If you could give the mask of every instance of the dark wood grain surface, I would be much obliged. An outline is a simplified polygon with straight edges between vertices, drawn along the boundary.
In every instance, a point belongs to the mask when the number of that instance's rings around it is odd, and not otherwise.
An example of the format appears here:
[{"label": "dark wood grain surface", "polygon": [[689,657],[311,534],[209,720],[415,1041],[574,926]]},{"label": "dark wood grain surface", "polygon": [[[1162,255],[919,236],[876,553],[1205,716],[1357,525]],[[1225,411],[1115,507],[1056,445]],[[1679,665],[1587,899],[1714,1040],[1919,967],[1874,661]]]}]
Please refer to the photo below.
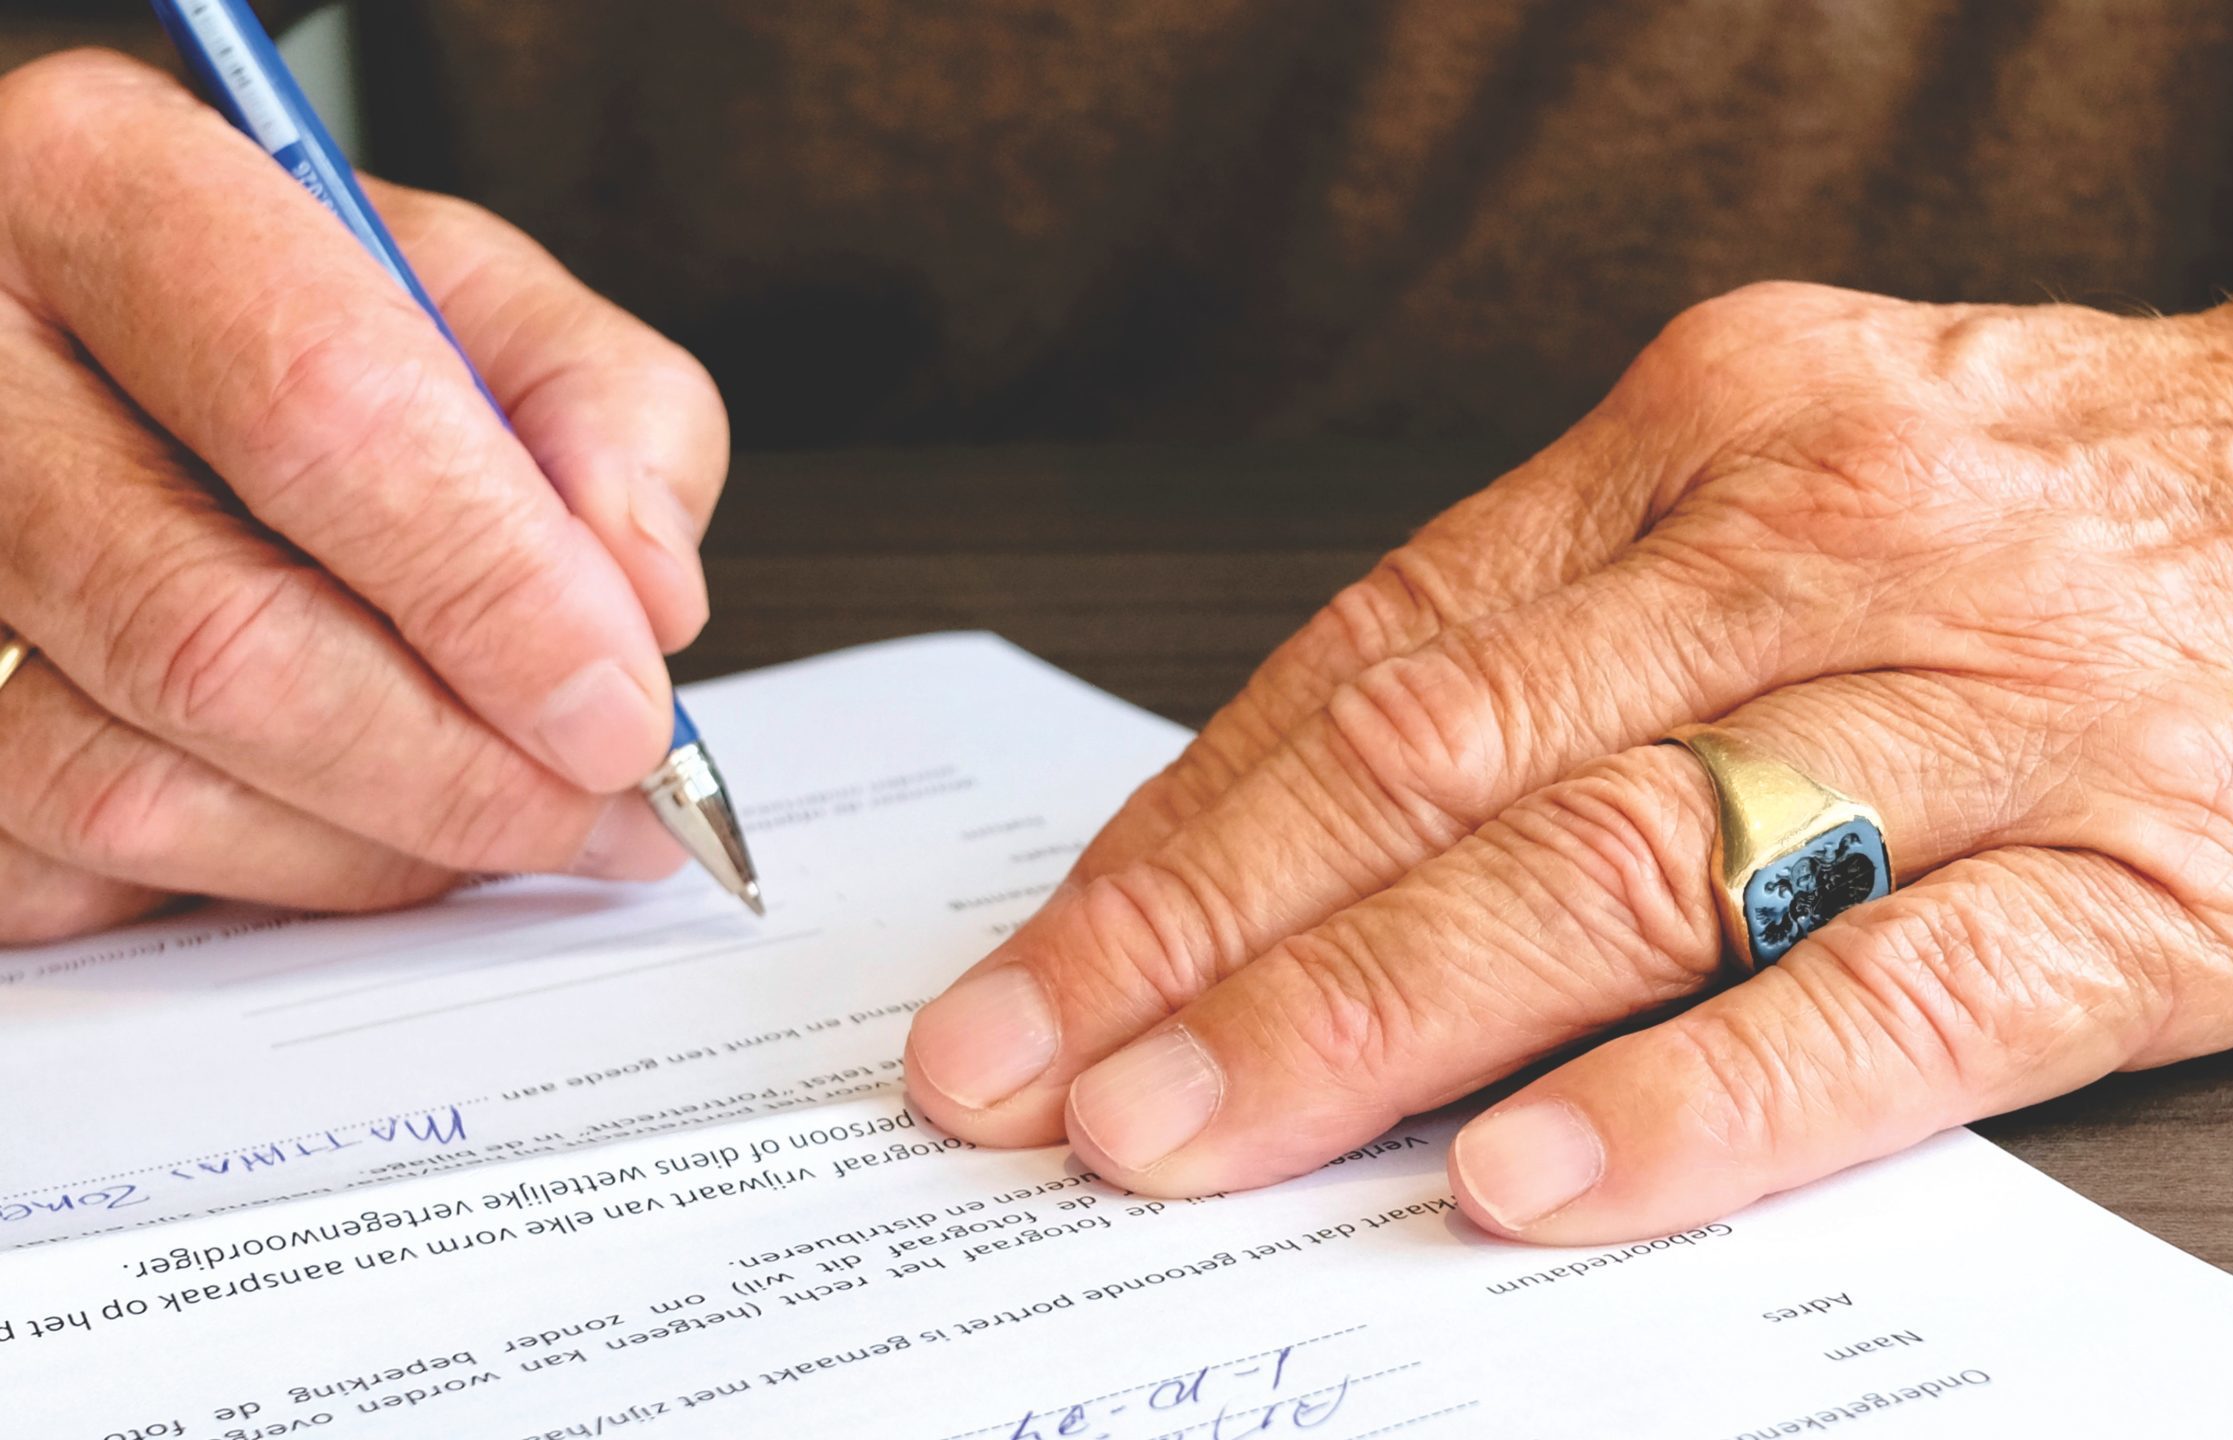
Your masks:
[{"label": "dark wood grain surface", "polygon": [[[955,628],[991,629],[1119,696],[1197,728],[1258,661],[1341,584],[1442,507],[1493,479],[1508,458],[1487,447],[1392,448],[1318,445],[1229,449],[1026,449],[860,452],[744,458],[707,546],[716,620],[678,668],[685,678],[719,674],[900,635]],[[2233,1054],[2110,1079],[2059,1101],[1981,1123],[1983,1133],[2093,1200],[2219,1266],[2233,1269]]]}]

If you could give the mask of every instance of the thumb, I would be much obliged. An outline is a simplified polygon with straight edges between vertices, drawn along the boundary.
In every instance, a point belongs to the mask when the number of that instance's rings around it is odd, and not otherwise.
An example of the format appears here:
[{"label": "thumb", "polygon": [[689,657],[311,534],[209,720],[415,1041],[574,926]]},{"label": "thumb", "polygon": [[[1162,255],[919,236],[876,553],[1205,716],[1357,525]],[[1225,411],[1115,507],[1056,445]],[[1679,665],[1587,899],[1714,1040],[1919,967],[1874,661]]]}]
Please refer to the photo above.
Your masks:
[{"label": "thumb", "polygon": [[[2137,1056],[2168,1010],[2168,998],[2146,981],[2149,957],[2194,951],[2205,942],[2184,912],[2110,860],[2069,852],[2010,850],[1952,865],[1921,883],[1841,917],[1770,968],[1678,1017],[1608,1043],[1534,1082],[1461,1130],[1450,1155],[1450,1176],[1462,1209],[1489,1231],[1542,1244],[1605,1243],[1676,1232],[1735,1212],[1757,1199],[1909,1146],[1945,1128],[2053,1096],[2093,1080]],[[2090,913],[2076,914],[2070,897],[2085,897]],[[2090,907],[2116,906],[2114,920]]]}]

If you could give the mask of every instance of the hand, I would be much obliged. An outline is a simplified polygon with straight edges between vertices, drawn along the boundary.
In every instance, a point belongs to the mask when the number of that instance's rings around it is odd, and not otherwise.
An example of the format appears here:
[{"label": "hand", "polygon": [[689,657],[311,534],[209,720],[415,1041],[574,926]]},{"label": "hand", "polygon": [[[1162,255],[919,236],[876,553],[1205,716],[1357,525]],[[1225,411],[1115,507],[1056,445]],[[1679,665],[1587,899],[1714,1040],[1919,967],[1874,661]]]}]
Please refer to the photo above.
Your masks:
[{"label": "hand", "polygon": [[586,291],[525,237],[465,204],[374,184],[373,197],[518,429],[509,434],[427,318],[342,227],[261,152],[166,76],[113,55],[80,52],[35,63],[0,79],[0,550],[0,617],[42,651],[0,697],[0,942],[29,942],[104,927],[183,894],[213,894],[323,910],[392,906],[442,891],[460,872],[564,870],[625,878],[665,873],[681,859],[631,788],[661,761],[673,722],[660,649],[685,644],[707,616],[695,545],[726,471],[726,420],[710,381],[682,352]]},{"label": "hand", "polygon": [[[1552,448],[1431,525],[1283,646],[1175,765],[1133,797],[1038,916],[916,1018],[908,1059],[914,1096],[939,1125],[984,1143],[1070,1142],[1107,1179],[1147,1194],[1196,1194],[1265,1184],[1312,1168],[1393,1124],[1619,1027],[1644,1025],[1548,1070],[1459,1133],[1449,1170],[1464,1211],[1495,1232],[1550,1243],[1589,1243],[1674,1231],[1980,1116],[2041,1100],[2121,1067],[2155,1066],[2233,1043],[2233,314],[2126,319],[2077,308],[1936,308],[1805,286],[1755,287],[1690,311],[1648,348],[1606,402]],[[1701,766],[1657,736],[1713,719],[1881,810],[1904,889],[1838,917],[1763,973],[1726,988],[1708,871],[1715,810]]]}]

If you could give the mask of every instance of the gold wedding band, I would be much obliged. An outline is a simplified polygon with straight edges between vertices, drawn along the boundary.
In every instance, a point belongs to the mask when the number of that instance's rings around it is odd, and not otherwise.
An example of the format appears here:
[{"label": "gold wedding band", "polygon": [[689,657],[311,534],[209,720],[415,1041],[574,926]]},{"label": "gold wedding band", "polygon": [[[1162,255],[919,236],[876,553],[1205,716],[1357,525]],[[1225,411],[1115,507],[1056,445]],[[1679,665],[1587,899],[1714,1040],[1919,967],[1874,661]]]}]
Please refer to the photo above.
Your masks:
[{"label": "gold wedding band", "polygon": [[1889,893],[1893,873],[1881,818],[1872,807],[1802,773],[1753,742],[1713,726],[1678,728],[1663,742],[1683,746],[1702,763],[1719,801],[1712,865],[1727,954],[1746,974],[1773,962],[1845,909]]},{"label": "gold wedding band", "polygon": [[8,682],[35,652],[35,648],[19,635],[0,625],[0,688],[4,688]]}]

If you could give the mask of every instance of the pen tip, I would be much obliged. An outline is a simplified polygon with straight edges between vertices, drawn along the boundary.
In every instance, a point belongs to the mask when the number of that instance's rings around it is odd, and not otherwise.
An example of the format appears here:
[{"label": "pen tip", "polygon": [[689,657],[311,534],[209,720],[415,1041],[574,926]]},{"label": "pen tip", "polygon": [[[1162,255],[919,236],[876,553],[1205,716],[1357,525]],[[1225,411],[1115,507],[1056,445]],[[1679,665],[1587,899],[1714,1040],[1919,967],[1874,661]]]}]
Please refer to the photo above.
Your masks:
[{"label": "pen tip", "polygon": [[765,917],[766,909],[745,839],[716,767],[700,741],[675,748],[663,766],[642,787],[660,821],[715,880],[758,915]]}]

